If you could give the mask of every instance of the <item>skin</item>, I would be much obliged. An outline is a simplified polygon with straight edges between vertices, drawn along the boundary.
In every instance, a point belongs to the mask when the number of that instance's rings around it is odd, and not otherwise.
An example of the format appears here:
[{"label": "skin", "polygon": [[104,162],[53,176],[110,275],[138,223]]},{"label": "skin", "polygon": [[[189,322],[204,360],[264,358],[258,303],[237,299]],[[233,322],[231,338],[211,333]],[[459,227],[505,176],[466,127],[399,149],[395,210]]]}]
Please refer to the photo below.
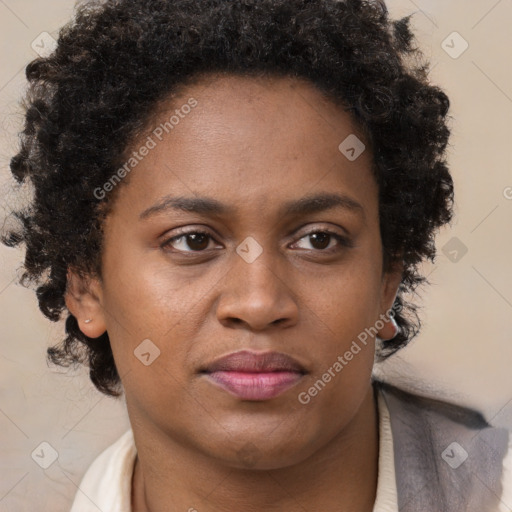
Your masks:
[{"label": "skin", "polygon": [[[140,147],[152,130],[192,97],[199,103],[134,169],[126,182],[119,186],[105,228],[102,277],[80,278],[70,270],[66,303],[85,334],[96,338],[107,330],[122,381],[138,453],[133,480],[133,507],[136,512],[171,510],[225,511],[340,510],[371,512],[376,493],[378,460],[378,416],[370,380],[374,357],[373,338],[307,405],[298,402],[298,394],[309,389],[366,328],[372,326],[392,306],[401,277],[400,269],[383,272],[376,183],[371,173],[372,156],[369,148],[351,162],[337,148],[350,133],[362,138],[348,113],[331,103],[309,82],[285,78],[262,79],[214,75],[164,104],[154,123],[134,147]],[[298,384],[277,397],[264,401],[244,401],[213,385],[198,369],[214,359],[240,349],[281,351],[295,358],[309,371]],[[169,196],[211,197],[234,209],[230,214],[208,214],[166,209],[140,220],[140,214]],[[361,205],[361,209],[333,208],[313,213],[286,216],[280,213],[282,203],[321,193],[346,195]],[[146,367],[133,353],[143,339],[149,339],[160,349],[160,356]],[[250,235],[264,252],[249,264],[235,250]],[[162,247],[179,229],[207,231],[211,235],[199,243],[185,237]],[[348,238],[352,246],[343,246],[333,237],[317,242],[308,234],[327,230]],[[393,335],[388,322],[378,334],[383,340]]]}]

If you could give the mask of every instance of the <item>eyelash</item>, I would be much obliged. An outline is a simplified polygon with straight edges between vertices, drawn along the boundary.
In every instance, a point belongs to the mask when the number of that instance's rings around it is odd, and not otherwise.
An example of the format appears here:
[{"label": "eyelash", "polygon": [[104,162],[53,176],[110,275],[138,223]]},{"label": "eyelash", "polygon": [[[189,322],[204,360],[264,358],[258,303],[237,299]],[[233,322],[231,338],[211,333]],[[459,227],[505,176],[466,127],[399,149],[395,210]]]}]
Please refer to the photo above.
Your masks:
[{"label": "eyelash", "polygon": [[[339,251],[339,246],[347,248],[353,247],[352,241],[346,237],[328,229],[316,229],[304,234],[298,241],[311,235],[321,233],[326,234],[338,241],[339,245],[338,247],[332,247],[328,249],[311,249],[311,251],[323,254],[332,254]],[[212,241],[214,239],[209,232],[197,229],[196,230],[184,231],[164,241],[161,245],[161,249],[167,249],[172,243],[184,238],[188,235],[197,234],[208,236]],[[200,254],[207,251],[207,249],[200,251],[188,251],[174,250],[171,251],[183,254]]]}]

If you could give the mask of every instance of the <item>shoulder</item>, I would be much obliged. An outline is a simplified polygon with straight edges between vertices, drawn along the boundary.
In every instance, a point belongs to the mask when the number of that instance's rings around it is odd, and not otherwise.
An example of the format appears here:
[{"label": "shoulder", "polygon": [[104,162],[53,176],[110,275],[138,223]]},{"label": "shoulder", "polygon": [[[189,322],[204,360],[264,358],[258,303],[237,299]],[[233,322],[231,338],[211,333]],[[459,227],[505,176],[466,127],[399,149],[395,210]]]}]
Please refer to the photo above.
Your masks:
[{"label": "shoulder", "polygon": [[408,410],[414,410],[416,413],[420,411],[425,414],[439,416],[441,416],[452,422],[460,424],[472,429],[482,429],[490,426],[479,411],[453,403],[426,396],[415,394],[385,382],[377,380],[373,382],[377,389],[383,393],[387,403],[400,403],[401,408],[404,407]]},{"label": "shoulder", "polygon": [[131,509],[131,484],[133,469],[136,453],[132,429],[126,432],[116,441],[102,452],[93,462],[87,470],[79,486],[70,512],[97,512],[98,508],[112,512],[125,512]]},{"label": "shoulder", "polygon": [[510,511],[512,506],[512,437],[508,430],[490,425],[480,412],[457,404],[414,394],[381,381],[374,381],[375,388],[382,395],[388,408],[392,432],[399,504],[411,500],[420,510],[433,510],[436,506],[443,510],[472,510],[475,505],[482,511]]}]

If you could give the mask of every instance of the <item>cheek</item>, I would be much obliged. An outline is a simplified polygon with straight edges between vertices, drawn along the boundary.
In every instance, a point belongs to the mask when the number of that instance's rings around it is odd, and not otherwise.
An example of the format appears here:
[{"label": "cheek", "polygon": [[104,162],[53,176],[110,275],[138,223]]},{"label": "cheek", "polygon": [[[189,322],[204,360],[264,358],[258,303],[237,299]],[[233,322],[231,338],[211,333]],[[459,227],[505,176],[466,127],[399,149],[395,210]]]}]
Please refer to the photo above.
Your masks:
[{"label": "cheek", "polygon": [[[375,341],[368,331],[375,319],[371,312],[377,307],[373,289],[367,282],[361,283],[354,276],[332,282],[322,290],[322,300],[318,299],[311,306],[313,313],[312,317],[316,323],[317,329],[311,333],[311,351],[316,361],[315,369],[297,392],[297,399],[309,421],[316,417],[320,423],[317,428],[335,433],[346,419],[354,416],[367,392],[374,363]],[[340,414],[336,419],[331,415],[335,409]],[[327,423],[324,418],[331,418]]]},{"label": "cheek", "polygon": [[353,289],[343,288],[345,293],[331,296],[331,303],[324,303],[326,314],[317,314],[323,325],[319,326],[325,335],[318,338],[314,344],[319,348],[317,356],[320,363],[316,377],[321,378],[324,373],[330,371],[330,375],[336,374],[333,388],[340,390],[339,385],[343,386],[342,381],[350,382],[365,381],[368,372],[372,368],[374,360],[374,340],[371,329],[374,317],[371,313],[374,298],[371,293],[365,293],[365,289],[358,287]]},{"label": "cheek", "polygon": [[[149,383],[155,381],[166,382],[166,389],[171,390],[174,384],[164,370],[168,370],[177,381],[185,381],[187,363],[191,346],[200,336],[198,332],[203,324],[208,311],[208,291],[212,289],[223,275],[219,270],[201,274],[190,267],[175,268],[162,262],[159,258],[151,258],[140,254],[123,252],[123,258],[105,258],[105,276],[109,276],[104,283],[104,305],[107,321],[107,327],[117,367],[121,375],[129,373],[134,381],[141,376],[141,387],[148,383],[148,388],[155,389]],[[154,360],[151,364],[152,372],[145,371],[145,359]],[[138,357],[149,352],[150,356]]]},{"label": "cheek", "polygon": [[174,322],[186,313],[200,297],[199,292],[192,286],[186,269],[174,268],[170,265],[165,264],[157,254],[158,249],[151,249],[151,253],[131,247],[125,242],[126,250],[114,252],[105,255],[104,265],[105,273],[108,279],[105,283],[105,307],[107,311],[116,314],[116,320],[123,323],[135,336],[156,336],[160,331],[171,328]]},{"label": "cheek", "polygon": [[122,380],[127,400],[138,411],[149,411],[166,419],[170,413],[188,410],[184,389],[187,385],[186,363],[190,348],[189,341],[198,338],[195,330],[200,323],[194,317],[195,305],[200,301],[201,295],[197,289],[186,284],[168,269],[156,268],[150,264],[139,265],[124,259],[110,273],[105,300],[108,322],[107,327],[115,362]]},{"label": "cheek", "polygon": [[329,277],[319,281],[313,280],[305,281],[302,296],[306,304],[339,340],[346,340],[358,335],[360,331],[375,321],[380,301],[380,279],[375,265],[370,261],[364,263],[363,258],[354,258],[350,265],[342,266],[337,270],[332,272]]},{"label": "cheek", "polygon": [[[314,354],[318,364],[305,390],[320,408],[329,408],[343,400],[350,409],[356,407],[359,399],[365,393],[374,363],[374,332],[372,328],[378,318],[380,278],[375,265],[369,260],[357,259],[354,264],[333,274],[331,278],[323,281],[322,286],[317,286],[313,281],[303,292],[309,299],[306,310],[310,310],[310,325],[316,325],[315,330],[305,329],[311,335],[310,346],[315,348]],[[316,389],[311,389],[320,378],[321,382],[316,385]]]}]

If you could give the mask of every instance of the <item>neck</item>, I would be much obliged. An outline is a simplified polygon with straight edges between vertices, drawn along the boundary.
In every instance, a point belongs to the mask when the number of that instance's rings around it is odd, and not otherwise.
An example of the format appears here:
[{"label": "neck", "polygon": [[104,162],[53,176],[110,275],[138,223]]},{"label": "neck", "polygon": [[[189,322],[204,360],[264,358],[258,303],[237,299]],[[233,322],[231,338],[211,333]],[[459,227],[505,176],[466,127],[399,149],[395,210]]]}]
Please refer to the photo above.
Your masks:
[{"label": "neck", "polygon": [[359,512],[372,512],[375,499],[377,484],[379,444],[377,404],[371,385],[362,405],[349,425],[318,451],[298,464],[283,468],[268,470],[238,469],[221,464],[195,452],[172,440],[160,431],[148,433],[148,428],[132,420],[132,426],[138,451],[132,482],[132,512],[154,512],[162,510],[178,510],[208,512],[219,512],[227,510],[243,510],[248,512],[294,510],[339,510],[341,503],[344,510]]}]

